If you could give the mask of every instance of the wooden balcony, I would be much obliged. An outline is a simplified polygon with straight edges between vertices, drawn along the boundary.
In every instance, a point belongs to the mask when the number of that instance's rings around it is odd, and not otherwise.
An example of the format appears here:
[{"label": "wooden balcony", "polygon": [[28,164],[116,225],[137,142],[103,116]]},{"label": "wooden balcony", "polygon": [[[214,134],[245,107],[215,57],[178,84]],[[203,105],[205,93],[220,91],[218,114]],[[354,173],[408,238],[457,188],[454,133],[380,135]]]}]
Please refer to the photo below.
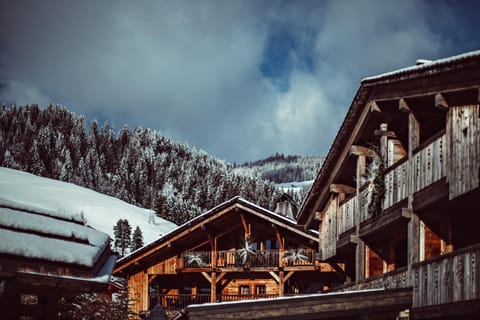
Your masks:
[{"label": "wooden balcony", "polygon": [[474,304],[479,305],[480,293],[479,261],[480,257],[480,244],[476,244],[447,254],[413,265],[413,308],[431,308],[434,306],[456,303],[457,305]]},{"label": "wooden balcony", "polygon": [[315,250],[300,248],[299,249],[281,250],[257,250],[246,257],[241,255],[238,250],[221,251],[217,251],[213,261],[212,257],[213,253],[209,251],[202,251],[188,252],[183,255],[183,269],[201,270],[207,268],[211,268],[215,266],[220,269],[242,269],[247,268],[251,269],[260,268],[267,268],[315,266]]},{"label": "wooden balcony", "polygon": [[[412,194],[419,193],[426,188],[445,178],[446,174],[446,161],[445,132],[442,131],[424,143],[414,151],[411,161],[405,158],[386,169],[384,177],[385,193],[382,205],[382,212],[389,212],[389,209],[399,205],[407,200],[409,191],[408,184],[408,169],[412,170]],[[355,216],[359,217],[360,223],[364,222],[372,218],[372,214],[368,211],[368,195],[369,191],[367,186],[363,186],[360,190],[358,195],[351,196],[341,203],[339,208],[338,237],[355,227]],[[354,214],[357,210],[361,210],[358,215]]]},{"label": "wooden balcony", "polygon": [[[167,313],[171,313],[185,309],[186,306],[194,304],[202,304],[211,302],[211,294],[159,294],[151,293],[149,296],[149,309],[153,308],[155,305],[160,304]],[[278,298],[278,294],[222,294],[217,296],[216,302],[222,302],[237,301],[252,300],[267,299]]]},{"label": "wooden balcony", "polygon": [[338,291],[342,292],[347,291],[361,290],[372,289],[396,289],[405,288],[409,287],[409,274],[406,267],[389,272],[368,278],[363,280],[356,284],[347,284],[337,288],[334,288],[333,291]]}]

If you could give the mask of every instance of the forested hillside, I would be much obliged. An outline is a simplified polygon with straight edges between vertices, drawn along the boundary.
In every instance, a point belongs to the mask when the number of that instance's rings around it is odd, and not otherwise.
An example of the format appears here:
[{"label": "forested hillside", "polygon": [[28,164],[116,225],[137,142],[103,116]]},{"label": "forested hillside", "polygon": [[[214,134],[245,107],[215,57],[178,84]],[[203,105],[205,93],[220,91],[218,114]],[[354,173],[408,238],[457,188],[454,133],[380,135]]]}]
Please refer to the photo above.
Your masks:
[{"label": "forested hillside", "polygon": [[303,157],[295,155],[290,155],[286,156],[278,153],[264,159],[245,163],[239,166],[236,166],[235,171],[242,174],[247,174],[253,176],[279,184],[280,183],[305,181],[314,179],[320,168],[323,163],[324,157],[317,156],[315,157]]},{"label": "forested hillside", "polygon": [[95,121],[91,122],[88,129],[84,117],[75,114],[60,106],[50,106],[42,110],[36,105],[22,107],[0,107],[0,166],[22,170],[46,177],[74,183],[118,198],[142,207],[154,209],[160,216],[176,223],[180,224],[234,196],[239,195],[266,208],[274,209],[275,203],[280,193],[273,184],[253,176],[246,176],[234,171],[231,165],[208,156],[205,152],[194,150],[183,144],[173,142],[156,131],[149,129],[123,127],[117,134],[107,122],[102,127]]}]

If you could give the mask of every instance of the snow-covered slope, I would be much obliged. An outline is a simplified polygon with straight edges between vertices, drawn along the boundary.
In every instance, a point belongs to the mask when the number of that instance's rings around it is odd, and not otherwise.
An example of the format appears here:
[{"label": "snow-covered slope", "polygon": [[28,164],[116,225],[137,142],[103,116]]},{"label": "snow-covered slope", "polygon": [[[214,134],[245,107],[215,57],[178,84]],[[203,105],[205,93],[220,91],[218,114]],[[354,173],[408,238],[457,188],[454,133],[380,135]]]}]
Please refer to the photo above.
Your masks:
[{"label": "snow-covered slope", "polygon": [[119,219],[127,219],[134,230],[137,225],[142,230],[145,244],[155,240],[160,236],[167,233],[178,227],[173,223],[155,216],[154,211],[137,207],[115,198],[72,184],[37,176],[20,171],[0,167],[0,203],[12,207],[28,210],[46,212],[50,215],[66,217],[72,220],[86,219],[87,225],[108,234],[113,238],[113,227]]}]

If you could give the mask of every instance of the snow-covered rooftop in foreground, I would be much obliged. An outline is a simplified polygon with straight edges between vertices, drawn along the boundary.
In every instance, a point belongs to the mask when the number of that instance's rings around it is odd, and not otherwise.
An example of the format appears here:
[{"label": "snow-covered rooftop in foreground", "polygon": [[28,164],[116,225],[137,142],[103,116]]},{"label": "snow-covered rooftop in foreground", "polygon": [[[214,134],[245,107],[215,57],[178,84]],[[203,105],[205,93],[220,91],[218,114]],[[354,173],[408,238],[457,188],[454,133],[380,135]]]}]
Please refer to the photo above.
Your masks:
[{"label": "snow-covered rooftop in foreground", "polygon": [[[25,211],[31,211],[70,221],[86,221],[86,224],[109,235],[113,239],[113,227],[119,219],[127,219],[133,228],[139,226],[142,230],[145,244],[152,241],[178,227],[173,223],[155,216],[151,210],[140,208],[113,197],[108,196],[73,184],[37,176],[20,171],[0,167],[0,206],[4,206]],[[10,213],[2,211],[2,221],[21,224],[27,227],[28,223],[33,224],[33,222],[15,220]],[[45,226],[45,228],[54,228],[58,233],[60,226]]]}]

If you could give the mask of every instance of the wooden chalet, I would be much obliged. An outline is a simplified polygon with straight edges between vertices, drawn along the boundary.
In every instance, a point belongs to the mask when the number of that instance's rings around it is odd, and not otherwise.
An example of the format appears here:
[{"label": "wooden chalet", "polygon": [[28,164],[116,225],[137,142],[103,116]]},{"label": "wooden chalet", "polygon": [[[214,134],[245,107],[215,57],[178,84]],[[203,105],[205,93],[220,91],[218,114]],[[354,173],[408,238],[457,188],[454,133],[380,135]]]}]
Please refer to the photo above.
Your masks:
[{"label": "wooden chalet", "polygon": [[172,315],[190,304],[195,304],[278,297],[313,292],[320,292],[325,288],[340,280],[335,270],[327,264],[316,261],[319,242],[318,232],[301,229],[293,219],[257,206],[239,197],[235,197],[228,201],[197,217],[168,234],[125,257],[118,261],[114,271],[116,275],[128,278],[129,293],[137,312],[146,312],[159,304]]},{"label": "wooden chalet", "polygon": [[106,289],[117,258],[110,250],[110,239],[108,235],[84,225],[80,215],[71,215],[60,211],[56,212],[22,205],[0,198],[0,307],[2,319],[56,319],[58,315],[57,307],[59,298],[71,298],[80,293],[99,291]]},{"label": "wooden chalet", "polygon": [[392,289],[409,288],[412,292],[412,301],[408,308],[411,319],[439,319],[443,318],[480,319],[480,234],[477,221],[480,205],[480,50],[449,58],[433,61],[420,61],[415,66],[368,78],[362,81],[325,161],[297,216],[297,223],[308,229],[319,230],[319,259],[336,265],[343,270],[344,285],[333,289],[337,291],[350,291],[380,288]]}]

